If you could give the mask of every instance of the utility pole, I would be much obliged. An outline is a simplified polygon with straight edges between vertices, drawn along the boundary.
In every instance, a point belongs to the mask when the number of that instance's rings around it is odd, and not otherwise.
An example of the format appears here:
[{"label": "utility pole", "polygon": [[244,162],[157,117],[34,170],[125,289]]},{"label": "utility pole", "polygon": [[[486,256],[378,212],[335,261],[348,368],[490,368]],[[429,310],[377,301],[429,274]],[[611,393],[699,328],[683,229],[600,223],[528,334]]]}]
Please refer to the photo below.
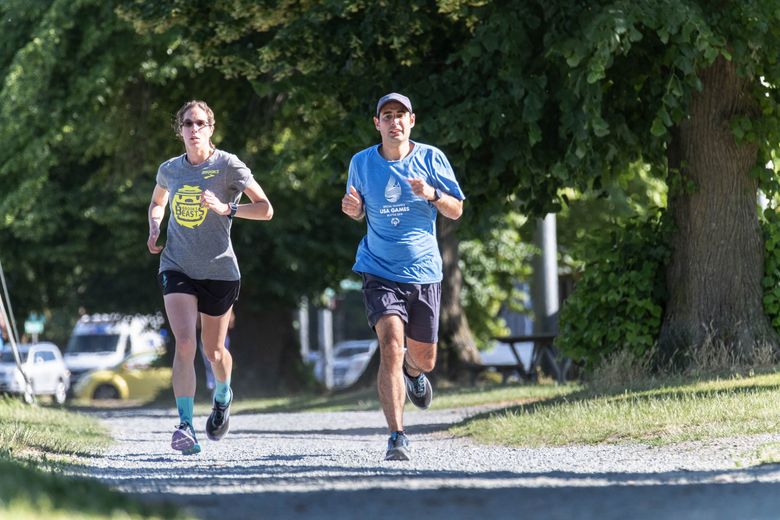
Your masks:
[{"label": "utility pole", "polygon": [[319,310],[318,320],[320,347],[320,355],[323,362],[323,375],[326,388],[330,389],[334,387],[333,372],[333,335],[332,310],[328,307]]},{"label": "utility pole", "polygon": [[559,293],[558,281],[557,242],[557,234],[556,217],[555,213],[549,213],[542,219],[538,219],[536,229],[535,244],[541,252],[533,260],[532,297],[532,307],[535,315],[534,326],[534,333],[558,333]]}]

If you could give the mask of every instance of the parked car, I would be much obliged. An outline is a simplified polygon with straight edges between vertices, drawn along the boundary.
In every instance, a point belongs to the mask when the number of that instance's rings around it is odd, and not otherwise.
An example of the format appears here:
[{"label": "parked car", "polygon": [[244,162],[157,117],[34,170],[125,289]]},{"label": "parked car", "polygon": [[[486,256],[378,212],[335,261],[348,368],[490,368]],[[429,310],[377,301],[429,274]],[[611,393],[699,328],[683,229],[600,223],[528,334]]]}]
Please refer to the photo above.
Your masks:
[{"label": "parked car", "polygon": [[[376,338],[366,340],[350,340],[337,343],[333,348],[333,387],[339,389],[349,387],[356,382],[367,368],[372,357],[378,346]],[[321,382],[325,382],[324,369],[324,358],[320,355],[315,358],[314,371],[315,378]]]},{"label": "parked car", "polygon": [[115,367],[130,355],[138,353],[158,352],[165,347],[165,340],[158,330],[163,321],[160,315],[146,316],[142,315],[94,314],[82,316],[75,325],[64,352],[65,362],[72,374],[73,388],[81,377],[89,371]]},{"label": "parked car", "polygon": [[13,350],[8,344],[0,353],[0,392],[22,395],[28,402],[32,401],[32,396],[45,395],[50,395],[57,404],[61,404],[65,402],[70,384],[70,373],[65,364],[59,349],[55,344],[48,342],[38,342],[38,343],[18,345],[21,365],[29,380],[31,386],[27,387],[24,377],[17,365]]},{"label": "parked car", "polygon": [[81,399],[96,400],[110,399],[133,400],[143,401],[152,399],[161,391],[172,386],[172,369],[167,366],[160,366],[161,358],[161,352],[144,352],[132,355],[113,367],[86,372],[74,386],[74,396]]}]

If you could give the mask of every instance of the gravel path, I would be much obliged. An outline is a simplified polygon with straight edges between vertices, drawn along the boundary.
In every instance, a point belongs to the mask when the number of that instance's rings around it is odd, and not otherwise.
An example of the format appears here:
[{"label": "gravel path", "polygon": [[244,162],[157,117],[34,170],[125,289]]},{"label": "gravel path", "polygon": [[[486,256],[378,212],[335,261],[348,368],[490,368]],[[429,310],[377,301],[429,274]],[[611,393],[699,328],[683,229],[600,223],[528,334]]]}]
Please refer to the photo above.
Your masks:
[{"label": "gravel path", "polygon": [[[175,410],[143,409],[94,412],[111,430],[117,442],[101,457],[85,459],[80,474],[96,477],[117,489],[141,496],[145,500],[168,500],[182,505],[197,518],[230,520],[270,518],[389,518],[408,514],[424,520],[472,518],[615,519],[683,518],[688,519],[780,519],[780,465],[748,466],[757,449],[767,443],[780,443],[780,434],[722,439],[712,443],[687,443],[664,447],[625,445],[513,448],[482,446],[449,435],[446,428],[475,412],[471,409],[418,412],[407,408],[406,423],[413,450],[412,462],[383,462],[387,434],[381,412],[242,414],[231,417],[231,432],[219,443],[207,441],[204,432],[199,435],[203,451],[199,456],[181,456],[169,449],[170,436],[177,421]],[[206,417],[196,417],[196,428],[202,433]]]}]

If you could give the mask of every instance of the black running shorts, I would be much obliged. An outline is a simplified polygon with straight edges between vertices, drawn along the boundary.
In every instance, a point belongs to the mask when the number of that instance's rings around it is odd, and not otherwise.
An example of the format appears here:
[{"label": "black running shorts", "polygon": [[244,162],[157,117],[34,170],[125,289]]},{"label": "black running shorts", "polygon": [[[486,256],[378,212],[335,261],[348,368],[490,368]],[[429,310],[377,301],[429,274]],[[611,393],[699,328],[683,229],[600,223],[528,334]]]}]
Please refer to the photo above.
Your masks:
[{"label": "black running shorts", "polygon": [[176,271],[169,270],[158,273],[158,279],[163,295],[176,293],[193,294],[197,299],[199,312],[212,316],[222,316],[237,302],[240,290],[240,280],[231,281],[219,280],[198,280],[192,279],[183,273]]},{"label": "black running shorts", "polygon": [[404,321],[406,336],[416,341],[424,343],[436,343],[438,339],[438,330],[440,309],[441,283],[423,284],[402,283],[389,280],[366,273],[361,273],[363,284],[362,291],[369,325],[374,328],[379,319],[385,315],[397,315]]}]

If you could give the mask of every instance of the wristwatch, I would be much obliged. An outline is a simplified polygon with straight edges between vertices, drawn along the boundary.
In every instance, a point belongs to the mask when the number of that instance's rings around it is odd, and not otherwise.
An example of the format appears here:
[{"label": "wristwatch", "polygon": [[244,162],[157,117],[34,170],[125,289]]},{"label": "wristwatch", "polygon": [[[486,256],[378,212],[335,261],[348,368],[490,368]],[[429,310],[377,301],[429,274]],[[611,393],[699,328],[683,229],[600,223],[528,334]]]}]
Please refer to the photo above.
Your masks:
[{"label": "wristwatch", "polygon": [[236,213],[238,208],[237,204],[233,202],[229,202],[231,203],[228,203],[230,210],[230,212],[228,216],[229,219],[232,219]]},{"label": "wristwatch", "polygon": [[442,191],[436,187],[434,197],[432,200],[432,202],[438,201],[442,196]]}]

